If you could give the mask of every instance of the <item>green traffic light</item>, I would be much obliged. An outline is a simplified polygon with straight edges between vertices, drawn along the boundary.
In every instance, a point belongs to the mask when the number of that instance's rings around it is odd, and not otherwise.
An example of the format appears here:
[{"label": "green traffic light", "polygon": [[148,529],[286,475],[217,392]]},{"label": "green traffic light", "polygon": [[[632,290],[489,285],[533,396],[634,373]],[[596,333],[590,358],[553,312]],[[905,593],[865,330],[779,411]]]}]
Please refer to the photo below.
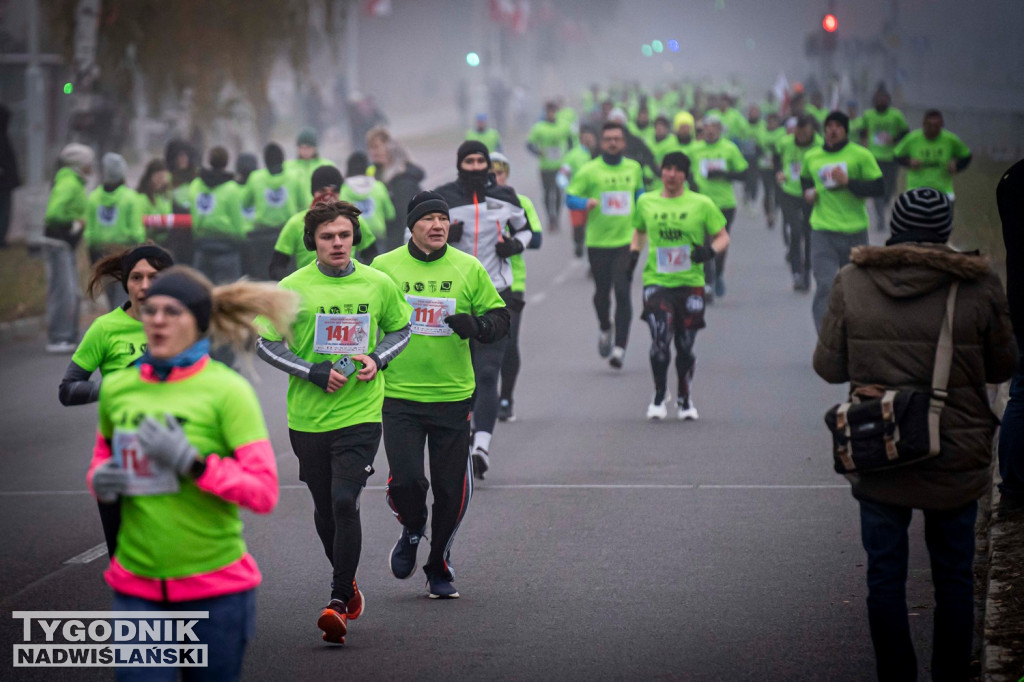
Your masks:
[{"label": "green traffic light", "polygon": [[646,57],[651,57],[653,54],[653,50],[650,44],[644,44],[641,48],[642,54]]},{"label": "green traffic light", "polygon": [[473,67],[477,67],[480,63],[480,58],[478,54],[474,52],[467,53],[466,60],[467,64]]},{"label": "green traffic light", "polygon": [[654,53],[662,53],[664,49],[664,46],[661,40],[654,40],[651,44]]},{"label": "green traffic light", "polygon": [[73,90],[73,84],[70,82],[68,82],[64,84],[63,89],[64,94],[68,95],[72,94]]}]

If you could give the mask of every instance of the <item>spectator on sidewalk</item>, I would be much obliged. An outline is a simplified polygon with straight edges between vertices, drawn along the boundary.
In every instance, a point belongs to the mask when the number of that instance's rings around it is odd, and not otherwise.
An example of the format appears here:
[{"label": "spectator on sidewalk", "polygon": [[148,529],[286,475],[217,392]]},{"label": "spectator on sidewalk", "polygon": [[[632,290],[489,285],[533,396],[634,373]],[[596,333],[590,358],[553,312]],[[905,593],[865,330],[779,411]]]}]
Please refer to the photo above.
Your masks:
[{"label": "spectator on sidewalk", "polygon": [[905,467],[847,476],[860,507],[862,543],[867,553],[868,617],[879,680],[916,680],[918,668],[910,631],[906,599],[909,554],[908,531],[913,509],[922,509],[936,599],[931,667],[934,680],[968,680],[974,621],[974,531],[979,498],[989,489],[992,442],[997,422],[989,406],[985,384],[1003,382],[1013,374],[1018,360],[1003,286],[984,256],[958,252],[946,245],[952,229],[952,206],[946,194],[931,188],[917,188],[902,194],[895,203],[890,224],[893,234],[884,247],[861,245],[852,250],[851,263],[840,270],[833,285],[814,354],[814,370],[829,383],[849,382],[852,389],[882,386],[929,391],[950,285],[959,282],[952,324],[953,359],[948,382],[948,396],[940,418],[940,455]]},{"label": "spectator on sidewalk", "polygon": [[96,155],[91,148],[79,143],[70,143],[59,154],[59,168],[55,176],[44,219],[46,267],[48,285],[47,304],[48,353],[72,353],[77,347],[79,332],[80,283],[75,250],[83,234],[87,204],[86,183],[93,170]]},{"label": "spectator on sidewalk", "polygon": [[8,127],[10,116],[10,110],[0,103],[0,250],[7,247],[7,234],[10,223],[13,191],[21,185],[16,156],[8,136]]},{"label": "spectator on sidewalk", "polygon": [[[1006,255],[1006,278],[1010,315],[1018,349],[1024,352],[1024,278],[1021,273],[1024,266],[1024,160],[1020,160],[1004,174],[997,186],[997,200],[1002,226]],[[1003,416],[999,442],[999,467],[1002,480],[1000,485],[1001,505],[1004,510],[1024,510],[1024,371],[1019,366],[1010,386],[1010,398]]]}]

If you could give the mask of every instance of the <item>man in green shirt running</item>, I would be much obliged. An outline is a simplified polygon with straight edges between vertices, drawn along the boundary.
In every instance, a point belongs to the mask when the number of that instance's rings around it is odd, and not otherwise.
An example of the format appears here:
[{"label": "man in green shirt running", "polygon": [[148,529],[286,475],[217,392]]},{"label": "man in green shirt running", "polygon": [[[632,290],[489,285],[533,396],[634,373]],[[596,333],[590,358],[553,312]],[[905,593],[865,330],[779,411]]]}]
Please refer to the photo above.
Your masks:
[{"label": "man in green shirt running", "polygon": [[[383,410],[384,440],[390,470],[386,498],[402,526],[402,534],[391,553],[390,566],[394,577],[405,580],[415,572],[418,545],[424,539],[428,514],[426,502],[428,488],[433,490],[430,553],[425,568],[429,598],[458,598],[449,553],[471,497],[474,484],[470,469],[470,416],[476,384],[470,350],[470,339],[489,344],[508,335],[509,314],[481,261],[447,244],[450,224],[449,207],[440,193],[427,191],[416,194],[408,203],[406,223],[412,235],[408,244],[377,257],[372,265],[392,278],[413,308],[409,348],[388,369]],[[424,445],[429,453],[430,481],[424,474]]]},{"label": "man in green shirt running", "polygon": [[227,170],[229,157],[226,148],[218,146],[209,151],[209,167],[202,169],[198,178],[194,179],[190,186],[190,200],[194,246],[194,267],[202,272],[215,284],[234,282],[242,276],[242,256],[247,232],[242,213],[242,189],[234,179],[234,174]]},{"label": "man in green shirt running", "polygon": [[384,397],[384,377],[378,375],[409,343],[411,309],[389,276],[354,261],[351,253],[362,237],[357,208],[348,202],[334,201],[316,204],[304,216],[304,247],[316,253],[316,260],[280,281],[279,288],[298,293],[301,301],[298,315],[288,331],[264,324],[256,348],[261,358],[290,375],[287,402],[290,443],[299,463],[300,478],[313,496],[315,527],[333,570],[330,601],[317,618],[325,641],[343,644],[349,621],[362,615],[364,601],[355,580],[361,549],[360,495],[373,470],[373,462],[381,440],[381,410]]},{"label": "man in green shirt running", "polygon": [[538,158],[546,212],[548,220],[548,229],[552,232],[557,231],[562,199],[561,192],[556,180],[557,175],[568,147],[570,131],[557,122],[559,107],[555,101],[549,101],[545,106],[545,119],[536,123],[531,129],[527,141],[527,149]]},{"label": "man in green shirt running", "polygon": [[308,127],[302,129],[297,136],[297,158],[283,162],[284,172],[288,174],[292,180],[296,200],[299,206],[307,205],[312,199],[312,195],[309,191],[312,175],[316,169],[326,165],[335,166],[333,162],[321,157],[318,150],[318,136],[316,130]]},{"label": "man in green shirt running", "polygon": [[809,219],[811,207],[804,199],[800,177],[804,155],[822,145],[822,139],[815,131],[815,119],[809,115],[803,115],[798,120],[793,134],[784,136],[776,145],[776,181],[779,189],[777,195],[789,236],[787,260],[791,268],[793,291],[805,292],[810,290],[811,264],[811,248],[810,244],[811,230]]},{"label": "man in green shirt running", "polygon": [[867,231],[870,223],[865,204],[866,197],[879,196],[884,191],[882,173],[873,155],[865,148],[848,140],[849,118],[841,111],[834,111],[827,116],[825,126],[824,146],[807,152],[803,158],[800,177],[805,200],[813,206],[810,216],[811,234],[811,263],[816,289],[812,303],[812,313],[816,328],[820,330],[821,320],[827,308],[833,280],[841,267],[849,262],[852,247],[868,245]]},{"label": "man in green shirt running", "polygon": [[925,113],[922,128],[910,133],[896,146],[894,153],[897,163],[907,168],[907,190],[923,187],[931,187],[945,193],[951,201],[955,199],[952,176],[966,169],[973,157],[969,149],[958,136],[944,129],[943,117],[940,111],[933,109]]},{"label": "man in green shirt running", "polygon": [[[568,209],[589,211],[585,238],[595,287],[593,302],[599,322],[598,350],[601,358],[609,358],[609,365],[621,370],[628,340],[632,311],[630,299],[630,275],[632,271],[629,247],[632,237],[632,217],[636,200],[644,191],[642,172],[639,162],[623,157],[626,143],[625,127],[621,123],[609,122],[603,125],[600,139],[601,155],[583,165],[573,178],[567,190]],[[611,303],[610,299],[613,288],[615,295],[615,316],[614,339],[610,314]]]},{"label": "man in green shirt running", "polygon": [[464,139],[480,141],[487,147],[489,152],[501,151],[502,146],[500,133],[495,129],[488,126],[488,119],[487,115],[483,113],[478,113],[475,119],[475,127],[467,131]]},{"label": "man in green shirt running", "polygon": [[880,85],[873,98],[874,108],[866,110],[860,118],[860,126],[867,139],[867,147],[874,156],[882,173],[884,189],[882,193],[874,198],[874,205],[877,218],[876,230],[881,231],[888,229],[888,208],[896,189],[898,169],[894,154],[896,146],[908,132],[909,128],[904,114],[899,110],[891,106],[891,98],[885,87]]},{"label": "man in green shirt running", "polygon": [[[694,344],[697,331],[704,327],[704,264],[729,245],[729,233],[724,230],[726,218],[710,198],[685,189],[691,161],[684,153],[676,151],[665,155],[661,165],[663,188],[659,194],[647,193],[639,198],[633,217],[634,232],[631,245],[634,264],[638,259],[646,241],[650,244],[643,272],[643,310],[641,318],[648,323],[652,336],[650,358],[656,392],[647,410],[647,419],[665,419],[667,415],[667,376],[673,342],[676,349],[676,365],[678,380],[677,419],[684,420],[700,418],[691,398],[691,385],[695,367]],[[705,245],[709,236],[711,245]]]}]

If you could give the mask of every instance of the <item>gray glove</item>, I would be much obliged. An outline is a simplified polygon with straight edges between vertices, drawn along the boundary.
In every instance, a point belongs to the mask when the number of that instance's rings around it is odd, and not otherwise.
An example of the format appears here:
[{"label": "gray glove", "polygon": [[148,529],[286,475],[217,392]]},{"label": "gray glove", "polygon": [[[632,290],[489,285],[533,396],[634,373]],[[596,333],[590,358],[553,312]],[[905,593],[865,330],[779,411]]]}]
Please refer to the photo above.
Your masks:
[{"label": "gray glove", "polygon": [[93,472],[92,485],[95,495],[100,502],[107,503],[117,502],[119,496],[126,492],[130,473],[116,464],[111,458],[104,462]]},{"label": "gray glove", "polygon": [[166,428],[151,416],[147,416],[138,427],[137,432],[138,442],[146,456],[163,467],[170,469],[181,475],[186,475],[198,455],[198,451],[190,444],[180,425],[172,414],[165,414]]}]

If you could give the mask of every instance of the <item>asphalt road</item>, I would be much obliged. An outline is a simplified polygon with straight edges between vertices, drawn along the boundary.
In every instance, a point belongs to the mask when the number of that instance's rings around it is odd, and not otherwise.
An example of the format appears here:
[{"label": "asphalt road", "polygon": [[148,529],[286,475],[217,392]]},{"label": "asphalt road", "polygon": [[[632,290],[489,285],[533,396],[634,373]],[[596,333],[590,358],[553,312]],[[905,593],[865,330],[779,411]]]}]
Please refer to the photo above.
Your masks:
[{"label": "asphalt road", "polygon": [[[285,378],[256,360],[257,388],[279,460],[281,503],[271,516],[246,515],[246,539],[265,576],[258,597],[258,625],[245,662],[245,679],[521,679],[872,680],[873,660],[866,619],[864,563],[856,505],[842,479],[833,473],[822,415],[844,392],[817,379],[809,365],[815,339],[808,295],[791,292],[779,230],[767,231],[762,218],[739,210],[727,271],[728,294],[708,310],[708,327],[698,336],[694,399],[701,421],[648,423],[643,416],[652,391],[646,326],[635,320],[624,370],[614,371],[597,355],[591,284],[583,263],[572,259],[568,229],[546,234],[542,251],[528,253],[528,299],[522,333],[523,368],[516,397],[518,422],[497,426],[487,480],[478,486],[452,553],[461,600],[429,601],[420,575],[398,582],[387,569],[387,556],[400,530],[383,500],[387,463],[382,449],[363,501],[364,548],[358,581],[367,598],[366,613],[352,625],[345,647],[324,646],[314,621],[329,596],[330,569],[314,533],[311,504],[288,444],[284,399]],[[109,608],[110,592],[101,578],[106,556],[72,560],[103,543],[97,512],[83,482],[95,427],[95,406],[63,408],[55,394],[68,357],[45,355],[42,338],[0,347],[0,601],[3,611],[0,680],[109,679],[109,670],[12,668],[12,645],[21,640],[21,625],[9,616],[15,610],[97,610]],[[931,588],[920,526],[914,521],[909,602],[922,672],[930,656]],[[456,137],[435,136],[412,148],[427,170],[431,187],[453,177]],[[513,185],[541,201],[533,163],[519,145],[511,150]]]}]

